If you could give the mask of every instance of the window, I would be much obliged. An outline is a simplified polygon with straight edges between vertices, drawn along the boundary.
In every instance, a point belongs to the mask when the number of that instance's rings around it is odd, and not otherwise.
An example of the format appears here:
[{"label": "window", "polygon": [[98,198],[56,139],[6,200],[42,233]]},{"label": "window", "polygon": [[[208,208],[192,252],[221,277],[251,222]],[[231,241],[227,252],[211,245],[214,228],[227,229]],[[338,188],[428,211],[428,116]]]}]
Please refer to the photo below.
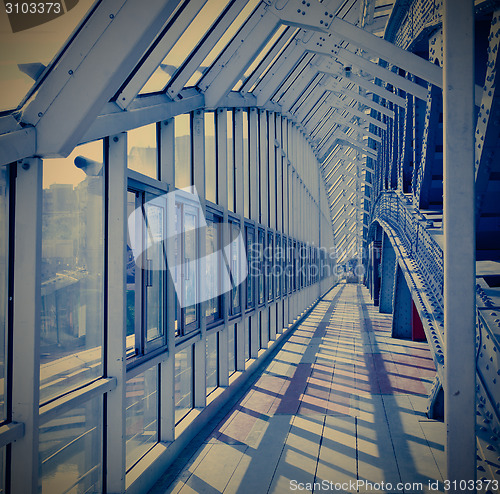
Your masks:
[{"label": "window", "polygon": [[175,256],[175,277],[177,302],[176,307],[176,336],[183,336],[199,328],[198,281],[199,263],[198,258],[199,206],[186,200],[176,202],[176,217]]},{"label": "window", "polygon": [[158,412],[159,408],[158,401],[159,377],[158,366],[155,366],[136,376],[126,381],[126,469],[128,470],[148,452],[158,441]]},{"label": "window", "polygon": [[193,345],[175,354],[175,422],[176,424],[182,420],[193,407],[193,361]]},{"label": "window", "polygon": [[166,297],[165,245],[164,240],[166,236],[166,199],[158,193],[163,192],[144,185],[134,180],[130,180],[127,195],[128,236],[127,253],[127,324],[126,347],[128,358],[137,358],[142,357],[151,352],[165,346]]},{"label": "window", "polygon": [[288,289],[288,293],[291,293],[294,289],[294,279],[295,275],[294,266],[294,255],[293,240],[289,237],[288,243],[287,256],[288,260],[287,262],[288,266],[287,267]]},{"label": "window", "polygon": [[246,248],[247,258],[247,271],[248,273],[246,282],[247,292],[246,309],[253,309],[255,306],[255,282],[257,271],[256,267],[254,264],[256,260],[256,256],[254,251],[255,235],[255,231],[253,227],[249,225],[245,226],[246,239],[246,243],[247,249]]},{"label": "window", "polygon": [[158,180],[157,140],[157,124],[151,124],[146,126],[132,130],[127,133],[127,145],[128,151],[127,164],[128,168]]},{"label": "window", "polygon": [[76,148],[68,158],[43,160],[41,299],[40,366],[40,403],[44,402],[74,389],[103,375],[104,291],[104,262],[105,248],[104,239],[105,179],[102,141],[97,141]]},{"label": "window", "polygon": [[183,114],[175,117],[174,121],[175,133],[175,186],[178,188],[184,188],[192,185],[192,167],[191,144],[191,114]]},{"label": "window", "polygon": [[[235,219],[229,221],[230,229],[229,227],[230,237],[230,269],[231,273],[238,273],[240,268],[239,264],[240,262],[237,242],[235,242],[240,233],[240,228]],[[241,294],[240,285],[235,282],[232,283],[231,300],[230,315],[234,316],[241,313]]]},{"label": "window", "polygon": [[221,238],[222,230],[222,218],[209,210],[206,211],[206,255],[205,259],[206,275],[203,281],[203,286],[207,292],[206,296],[207,300],[206,305],[206,320],[207,326],[221,320],[222,316],[222,280],[223,265],[222,258],[222,242]]},{"label": "window", "polygon": [[216,204],[218,199],[217,190],[217,171],[216,148],[216,127],[215,112],[205,112],[204,117],[205,141],[205,189],[206,199]]}]

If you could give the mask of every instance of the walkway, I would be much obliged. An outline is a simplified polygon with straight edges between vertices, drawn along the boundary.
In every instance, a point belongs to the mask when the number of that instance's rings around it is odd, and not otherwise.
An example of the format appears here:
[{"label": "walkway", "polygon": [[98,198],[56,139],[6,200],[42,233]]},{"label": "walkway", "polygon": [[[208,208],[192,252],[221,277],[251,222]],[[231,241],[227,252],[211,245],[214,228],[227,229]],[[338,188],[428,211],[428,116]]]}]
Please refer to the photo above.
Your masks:
[{"label": "walkway", "polygon": [[[171,485],[154,493],[226,493],[251,494],[305,492],[374,492],[378,486],[381,492],[430,492],[428,481],[444,477],[444,427],[442,423],[426,419],[426,396],[436,372],[426,344],[391,339],[391,315],[380,314],[371,303],[367,290],[360,285],[341,284],[333,289],[302,323],[248,392],[217,426]],[[358,479],[385,485],[355,484]],[[414,485],[400,486],[400,482]]]}]

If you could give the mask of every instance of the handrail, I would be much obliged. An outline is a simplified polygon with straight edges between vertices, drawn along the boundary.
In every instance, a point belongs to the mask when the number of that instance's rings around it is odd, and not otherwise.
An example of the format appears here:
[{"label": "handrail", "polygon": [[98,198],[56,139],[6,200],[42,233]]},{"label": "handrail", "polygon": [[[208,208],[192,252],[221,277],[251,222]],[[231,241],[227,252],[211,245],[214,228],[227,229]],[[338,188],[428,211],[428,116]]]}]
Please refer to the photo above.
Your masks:
[{"label": "handrail", "polygon": [[372,219],[381,219],[390,225],[397,233],[406,250],[413,257],[424,276],[442,310],[444,306],[443,299],[443,288],[444,274],[443,253],[441,248],[433,237],[421,223],[418,217],[410,211],[407,205],[407,197],[395,191],[385,191],[380,194],[375,202],[372,214]]}]

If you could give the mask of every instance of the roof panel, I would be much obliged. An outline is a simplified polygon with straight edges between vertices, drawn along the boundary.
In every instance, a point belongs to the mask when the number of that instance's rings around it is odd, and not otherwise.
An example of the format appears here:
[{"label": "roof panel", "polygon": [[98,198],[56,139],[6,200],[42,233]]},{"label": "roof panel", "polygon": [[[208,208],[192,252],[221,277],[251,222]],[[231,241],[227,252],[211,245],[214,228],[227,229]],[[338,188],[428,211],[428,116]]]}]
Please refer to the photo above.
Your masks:
[{"label": "roof panel", "polygon": [[287,26],[281,24],[271,38],[265,46],[255,57],[244,73],[242,77],[232,89],[234,91],[239,91],[247,80],[254,72],[258,67],[267,55],[273,48],[280,39],[284,33],[288,30]]},{"label": "roof panel", "polygon": [[26,95],[36,88],[34,81],[41,79],[46,67],[54,66],[59,54],[65,49],[67,39],[71,40],[84,21],[96,0],[80,0],[75,7],[65,13],[60,3],[54,4],[59,6],[61,12],[59,16],[54,6],[55,18],[42,24],[33,26],[28,29],[13,23],[11,27],[8,16],[4,13],[0,17],[0,78],[0,111],[11,110],[21,105]]},{"label": "roof panel", "polygon": [[176,72],[188,58],[195,48],[212,26],[216,22],[220,15],[229,4],[230,0],[208,0],[192,22],[187,27],[182,35],[165,57],[162,62],[141,90],[139,94],[145,94],[163,91]]},{"label": "roof panel", "polygon": [[186,87],[196,86],[206,72],[213,64],[222,52],[226,48],[242,26],[251,15],[261,0],[248,0],[248,2],[237,17],[230,25],[223,35],[204,60],[197,70],[187,82]]}]

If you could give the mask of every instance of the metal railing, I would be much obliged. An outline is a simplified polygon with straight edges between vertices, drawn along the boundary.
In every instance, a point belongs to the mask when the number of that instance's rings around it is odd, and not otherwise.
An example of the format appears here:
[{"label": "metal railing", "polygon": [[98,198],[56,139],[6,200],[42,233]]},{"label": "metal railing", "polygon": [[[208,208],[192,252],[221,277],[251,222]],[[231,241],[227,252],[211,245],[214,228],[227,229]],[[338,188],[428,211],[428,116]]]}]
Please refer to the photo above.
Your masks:
[{"label": "metal railing", "polygon": [[386,222],[397,232],[398,236],[407,252],[417,264],[418,268],[423,275],[442,312],[443,308],[443,251],[424,225],[425,219],[420,214],[413,211],[409,197],[395,191],[385,191],[380,194],[375,203],[372,214],[372,219],[380,219]]}]

